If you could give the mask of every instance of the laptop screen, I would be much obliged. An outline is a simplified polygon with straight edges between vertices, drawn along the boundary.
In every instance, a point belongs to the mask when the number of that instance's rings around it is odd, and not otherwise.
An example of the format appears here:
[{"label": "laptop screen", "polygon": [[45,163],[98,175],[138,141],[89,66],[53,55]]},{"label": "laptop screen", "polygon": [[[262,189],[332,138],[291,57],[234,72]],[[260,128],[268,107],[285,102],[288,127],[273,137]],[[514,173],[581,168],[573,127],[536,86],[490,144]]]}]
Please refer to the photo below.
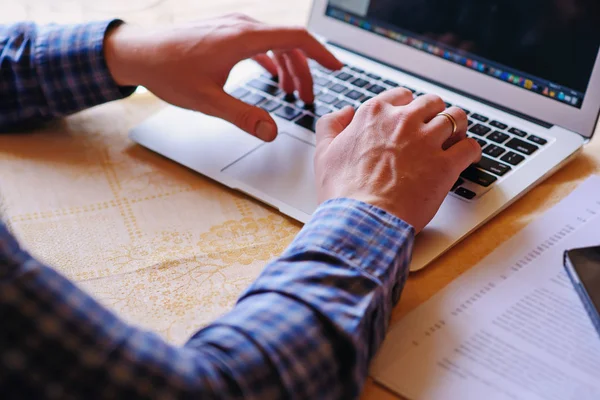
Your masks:
[{"label": "laptop screen", "polygon": [[596,0],[329,0],[326,12],[328,16],[348,23],[487,75],[574,107],[581,108],[600,45],[600,1]]}]

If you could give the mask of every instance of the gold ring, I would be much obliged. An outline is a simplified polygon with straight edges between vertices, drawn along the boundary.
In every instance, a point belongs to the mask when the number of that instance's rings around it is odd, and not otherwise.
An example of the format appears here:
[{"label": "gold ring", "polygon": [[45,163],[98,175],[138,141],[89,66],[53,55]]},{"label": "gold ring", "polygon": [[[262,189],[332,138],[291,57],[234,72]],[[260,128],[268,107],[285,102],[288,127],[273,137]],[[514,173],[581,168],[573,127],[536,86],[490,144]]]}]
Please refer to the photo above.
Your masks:
[{"label": "gold ring", "polygon": [[438,114],[438,116],[442,116],[447,118],[450,122],[452,125],[452,134],[450,135],[454,135],[456,133],[457,129],[457,123],[454,117],[451,115],[445,112],[442,112]]}]

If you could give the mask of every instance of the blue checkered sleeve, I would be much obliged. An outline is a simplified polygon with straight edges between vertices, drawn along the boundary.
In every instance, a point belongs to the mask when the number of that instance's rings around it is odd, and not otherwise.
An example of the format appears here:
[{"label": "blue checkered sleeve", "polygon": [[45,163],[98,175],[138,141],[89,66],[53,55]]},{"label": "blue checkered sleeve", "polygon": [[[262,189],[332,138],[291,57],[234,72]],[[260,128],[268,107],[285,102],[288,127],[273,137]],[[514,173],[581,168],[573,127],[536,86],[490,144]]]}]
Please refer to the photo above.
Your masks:
[{"label": "blue checkered sleeve", "polygon": [[24,126],[32,126],[37,123],[68,115],[93,106],[125,97],[135,91],[134,87],[120,87],[114,82],[105,61],[103,48],[104,38],[107,31],[122,22],[117,20],[76,25],[55,25],[39,26],[33,23],[20,23],[0,27],[0,132]]},{"label": "blue checkered sleeve", "polygon": [[402,221],[372,206],[350,199],[338,199],[324,203],[281,257],[270,263],[230,312],[198,332],[182,348],[169,345],[156,335],[125,324],[54,270],[38,262],[18,246],[5,227],[0,225],[0,389],[3,398],[182,398],[186,397],[267,399],[276,398],[353,398],[358,396],[367,373],[368,364],[383,339],[393,305],[397,302],[407,276],[414,230]]}]

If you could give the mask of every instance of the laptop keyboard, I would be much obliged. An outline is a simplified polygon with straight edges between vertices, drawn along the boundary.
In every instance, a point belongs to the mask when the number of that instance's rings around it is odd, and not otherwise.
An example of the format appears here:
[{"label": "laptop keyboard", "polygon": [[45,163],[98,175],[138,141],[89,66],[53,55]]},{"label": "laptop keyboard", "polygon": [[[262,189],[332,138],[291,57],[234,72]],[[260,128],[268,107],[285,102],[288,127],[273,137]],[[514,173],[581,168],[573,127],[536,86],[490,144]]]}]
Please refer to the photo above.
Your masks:
[{"label": "laptop keyboard", "polygon": [[[362,103],[391,88],[403,87],[411,91],[415,98],[426,93],[416,89],[366,71],[355,66],[346,65],[341,71],[331,71],[311,61],[311,67],[314,79],[315,104],[305,104],[294,95],[287,95],[278,87],[277,78],[265,73],[247,82],[231,92],[231,95],[249,104],[260,107],[276,116],[292,122],[301,127],[314,132],[318,118],[349,105],[358,108]],[[537,154],[539,150],[548,144],[549,140],[529,133],[483,114],[459,106],[468,114],[468,137],[475,138],[482,148],[483,155],[481,161],[467,168],[451,190],[452,194],[466,200],[473,200],[491,189],[495,183],[509,175],[529,159]],[[445,101],[446,107],[452,107],[451,103]]]}]

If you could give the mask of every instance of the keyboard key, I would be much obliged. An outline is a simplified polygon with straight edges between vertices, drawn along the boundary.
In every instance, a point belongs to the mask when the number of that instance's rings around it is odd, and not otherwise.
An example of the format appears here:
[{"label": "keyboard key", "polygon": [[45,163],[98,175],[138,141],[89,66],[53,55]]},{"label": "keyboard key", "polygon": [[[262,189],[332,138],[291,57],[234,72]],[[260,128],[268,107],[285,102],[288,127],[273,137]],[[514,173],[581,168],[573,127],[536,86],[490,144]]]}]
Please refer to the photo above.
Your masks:
[{"label": "keyboard key", "polygon": [[476,195],[475,193],[463,187],[460,187],[453,192],[459,196],[460,196],[469,200],[473,199]]},{"label": "keyboard key", "polygon": [[529,155],[533,154],[534,152],[538,150],[538,147],[534,145],[519,139],[515,138],[514,138],[505,144],[505,146],[518,151],[524,154]]},{"label": "keyboard key", "polygon": [[261,105],[260,107],[270,113],[274,111],[280,107],[281,105],[280,103],[274,100],[269,100]]},{"label": "keyboard key", "polygon": [[462,178],[458,178],[458,179],[453,186],[451,190],[452,191],[453,191],[460,186],[465,182]]},{"label": "keyboard key", "polygon": [[364,103],[373,98],[373,97],[370,96],[366,96],[364,97],[359,101],[364,104]]},{"label": "keyboard key", "polygon": [[347,106],[353,106],[355,105],[349,102],[344,100],[341,100],[334,104],[335,109],[336,108],[341,109]]},{"label": "keyboard key", "polygon": [[421,92],[418,92],[414,93],[414,98],[424,95],[426,93]]},{"label": "keyboard key", "polygon": [[330,85],[331,84],[331,80],[324,77],[316,77],[314,80],[314,84],[320,87],[326,87]]},{"label": "keyboard key", "polygon": [[369,84],[370,83],[366,80],[359,78],[357,78],[351,82],[351,84],[357,87],[362,88]]},{"label": "keyboard key", "polygon": [[357,67],[350,67],[351,70],[358,73],[362,73],[366,72],[364,70]]},{"label": "keyboard key", "polygon": [[316,131],[316,126],[317,118],[313,116],[306,114],[297,120],[295,123],[301,126],[314,132]]},{"label": "keyboard key", "polygon": [[243,101],[251,105],[258,105],[258,104],[266,99],[265,97],[260,95],[256,93],[254,93],[244,97]]},{"label": "keyboard key", "polygon": [[353,78],[353,75],[343,71],[335,75],[336,78],[341,80],[343,81],[347,81],[352,78]]},{"label": "keyboard key", "polygon": [[508,131],[508,132],[518,136],[520,137],[524,137],[528,135],[527,132],[520,130],[516,128],[510,128]]},{"label": "keyboard key", "polygon": [[470,111],[469,110],[462,107],[458,107],[461,108],[468,116],[470,113]]},{"label": "keyboard key", "polygon": [[247,85],[265,93],[275,96],[281,93],[281,89],[277,86],[261,81],[257,79],[254,79],[247,83]]},{"label": "keyboard key", "polygon": [[288,103],[293,103],[295,104],[298,100],[298,98],[292,93],[288,94],[284,94],[286,95],[281,99],[284,101]]},{"label": "keyboard key", "polygon": [[484,136],[485,135],[491,131],[491,128],[488,127],[481,124],[477,124],[469,129],[469,133],[470,132],[474,133],[480,136]]},{"label": "keyboard key", "polygon": [[368,86],[367,90],[377,95],[385,91],[386,89],[385,87],[378,85],[373,85],[369,87]]},{"label": "keyboard key", "polygon": [[475,119],[482,122],[486,122],[490,119],[482,115],[475,113],[471,115],[471,118]]},{"label": "keyboard key", "polygon": [[469,166],[466,170],[462,172],[461,177],[485,187],[489,186],[498,179],[494,176],[478,169],[473,166]]},{"label": "keyboard key", "polygon": [[324,74],[328,75],[334,72],[318,64],[314,67],[314,68]]},{"label": "keyboard key", "polygon": [[261,74],[261,77],[272,82],[277,83],[279,82],[279,78],[278,76],[274,76],[269,73],[265,73]]},{"label": "keyboard key", "polygon": [[503,176],[504,175],[511,170],[511,167],[486,157],[482,157],[482,159],[475,165],[478,167],[485,170],[493,173],[499,176]]},{"label": "keyboard key", "polygon": [[517,165],[525,159],[525,157],[516,153],[512,152],[508,152],[508,153],[504,155],[501,159],[503,161],[515,166]]},{"label": "keyboard key", "polygon": [[452,104],[448,102],[444,102],[446,108],[450,108],[452,105]]},{"label": "keyboard key", "polygon": [[241,87],[239,88],[238,88],[229,94],[232,94],[230,95],[236,98],[241,99],[250,93],[250,91]]},{"label": "keyboard key", "polygon": [[497,157],[503,154],[506,150],[499,146],[492,144],[488,145],[483,151],[483,153],[488,155],[492,157]]},{"label": "keyboard key", "polygon": [[508,126],[505,124],[497,121],[493,121],[489,123],[491,124],[490,125],[501,130],[503,130],[507,128]]},{"label": "keyboard key", "polygon": [[292,120],[299,116],[302,112],[293,107],[287,106],[285,106],[276,111],[275,115],[276,115],[283,118],[288,120]]},{"label": "keyboard key", "polygon": [[376,80],[380,80],[381,78],[381,77],[377,75],[372,73],[367,73],[369,74],[365,74],[370,78]]},{"label": "keyboard key", "polygon": [[416,92],[415,89],[411,88],[407,86],[403,86],[404,88],[409,90],[410,91],[414,94]]},{"label": "keyboard key", "polygon": [[482,148],[485,146],[486,146],[487,142],[481,139],[473,137],[475,138],[472,139],[475,139]]},{"label": "keyboard key", "polygon": [[321,105],[316,105],[314,110],[313,112],[316,116],[321,117],[327,114],[332,112],[333,110],[328,107]]},{"label": "keyboard key", "polygon": [[468,127],[469,127],[474,124],[474,121],[469,119],[468,122]]},{"label": "keyboard key", "polygon": [[384,80],[383,83],[389,86],[394,87],[398,87],[399,85],[399,84],[393,81],[389,80]]},{"label": "keyboard key", "polygon": [[324,93],[324,94],[319,95],[317,99],[318,100],[321,102],[328,104],[330,104],[334,103],[337,99],[337,97],[333,95],[328,93]]},{"label": "keyboard key", "polygon": [[347,91],[347,87],[343,85],[339,84],[335,84],[328,89],[336,93],[342,93],[346,91]]},{"label": "keyboard key", "polygon": [[352,100],[356,100],[360,99],[363,95],[363,93],[355,90],[353,90],[349,92],[344,95]]},{"label": "keyboard key", "polygon": [[544,139],[534,135],[531,135],[527,137],[528,140],[534,143],[541,145],[545,145],[547,142],[548,141]]},{"label": "keyboard key", "polygon": [[487,140],[488,139],[497,143],[502,143],[506,141],[509,137],[510,136],[506,134],[499,131],[495,131],[493,132],[487,136]]}]

